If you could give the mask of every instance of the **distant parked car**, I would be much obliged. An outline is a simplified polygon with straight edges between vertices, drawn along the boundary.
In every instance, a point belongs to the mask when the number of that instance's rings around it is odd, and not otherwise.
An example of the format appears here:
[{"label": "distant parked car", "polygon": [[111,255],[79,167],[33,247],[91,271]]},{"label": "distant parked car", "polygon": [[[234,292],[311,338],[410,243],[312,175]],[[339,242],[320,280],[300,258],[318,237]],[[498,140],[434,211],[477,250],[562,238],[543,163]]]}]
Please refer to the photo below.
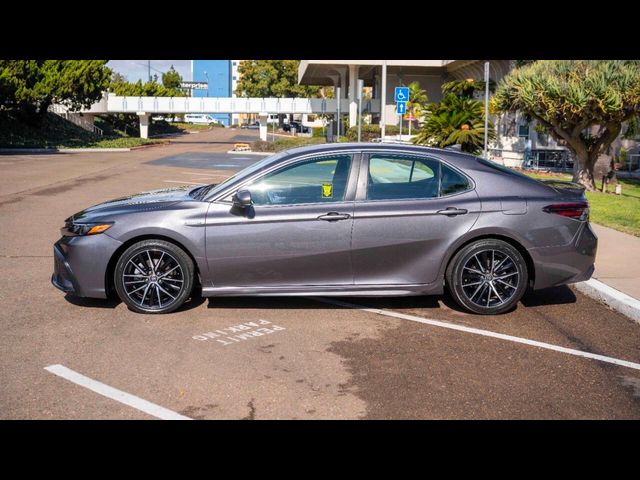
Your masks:
[{"label": "distant parked car", "polygon": [[309,133],[309,128],[296,121],[294,121],[283,125],[283,129],[285,132],[289,132],[293,128],[295,128],[296,132],[299,133]]},{"label": "distant parked car", "polygon": [[218,120],[207,114],[185,114],[185,123],[196,124],[210,125],[215,124],[220,124],[219,120]]},{"label": "distant parked car", "polygon": [[261,122],[257,121],[250,124],[248,124],[246,123],[241,125],[241,129],[257,129],[260,127],[260,123]]}]

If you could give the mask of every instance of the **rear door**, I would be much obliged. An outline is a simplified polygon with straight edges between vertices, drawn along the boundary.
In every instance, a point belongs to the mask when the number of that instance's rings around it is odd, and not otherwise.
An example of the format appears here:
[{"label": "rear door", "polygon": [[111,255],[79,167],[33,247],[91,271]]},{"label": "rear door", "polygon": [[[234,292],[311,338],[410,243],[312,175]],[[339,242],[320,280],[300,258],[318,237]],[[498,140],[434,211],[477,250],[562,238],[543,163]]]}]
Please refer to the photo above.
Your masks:
[{"label": "rear door", "polygon": [[480,203],[472,181],[460,171],[436,158],[412,153],[392,152],[365,153],[360,172],[354,214],[352,242],[352,258],[355,285],[412,285],[432,283],[435,279],[446,251],[451,244],[473,226],[479,215]]}]

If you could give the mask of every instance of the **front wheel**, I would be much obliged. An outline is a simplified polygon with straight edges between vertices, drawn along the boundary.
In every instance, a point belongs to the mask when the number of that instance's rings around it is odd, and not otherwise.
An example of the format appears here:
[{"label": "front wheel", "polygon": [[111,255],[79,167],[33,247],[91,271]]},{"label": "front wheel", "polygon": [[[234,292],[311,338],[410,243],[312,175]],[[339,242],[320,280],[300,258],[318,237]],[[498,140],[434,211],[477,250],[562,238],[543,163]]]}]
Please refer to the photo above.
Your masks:
[{"label": "front wheel", "polygon": [[448,288],[455,301],[464,308],[474,313],[486,315],[499,314],[507,311],[516,305],[525,292],[528,282],[528,272],[526,263],[518,250],[508,243],[498,239],[484,239],[472,243],[461,249],[454,257],[447,268],[446,277]]},{"label": "front wheel", "polygon": [[144,240],[129,247],[120,257],[116,265],[114,276],[114,281],[117,293],[121,300],[128,305],[130,309],[140,313],[168,313],[180,308],[189,297],[192,291],[194,275],[194,265],[191,259],[182,249],[171,243],[160,240]]}]

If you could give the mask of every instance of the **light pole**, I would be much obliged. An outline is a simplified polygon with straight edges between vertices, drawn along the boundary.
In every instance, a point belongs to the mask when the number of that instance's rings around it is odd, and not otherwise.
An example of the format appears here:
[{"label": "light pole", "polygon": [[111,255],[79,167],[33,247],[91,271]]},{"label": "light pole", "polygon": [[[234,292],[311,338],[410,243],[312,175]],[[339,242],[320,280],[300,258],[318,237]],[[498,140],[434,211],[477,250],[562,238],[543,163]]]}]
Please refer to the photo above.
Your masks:
[{"label": "light pole", "polygon": [[337,99],[337,140],[338,144],[340,142],[340,138],[341,116],[341,87],[336,87]]},{"label": "light pole", "polygon": [[209,79],[207,71],[204,71],[204,74],[207,81],[207,97],[211,96],[210,95],[209,90]]},{"label": "light pole", "polygon": [[381,102],[381,114],[380,119],[381,137],[381,141],[383,141],[385,136],[385,125],[385,118],[387,82],[387,60],[383,60],[382,71]]},{"label": "light pole", "polygon": [[360,79],[357,82],[358,90],[357,94],[358,100],[358,143],[361,142],[361,135],[362,113],[362,98],[364,81]]},{"label": "light pole", "polygon": [[484,153],[483,155],[485,159],[488,159],[488,113],[489,91],[489,71],[490,63],[485,61],[484,68],[485,94],[485,106],[484,139]]}]

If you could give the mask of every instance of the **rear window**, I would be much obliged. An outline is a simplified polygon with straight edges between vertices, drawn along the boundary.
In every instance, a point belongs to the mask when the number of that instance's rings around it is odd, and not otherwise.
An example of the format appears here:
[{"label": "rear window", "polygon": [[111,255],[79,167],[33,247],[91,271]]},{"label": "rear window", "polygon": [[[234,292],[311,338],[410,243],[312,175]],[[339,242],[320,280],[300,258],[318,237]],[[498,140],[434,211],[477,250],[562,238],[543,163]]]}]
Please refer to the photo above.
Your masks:
[{"label": "rear window", "polygon": [[492,161],[481,158],[478,158],[478,162],[493,169],[507,174],[515,177],[527,179],[527,180],[536,182],[537,180],[514,170],[504,166]]}]

